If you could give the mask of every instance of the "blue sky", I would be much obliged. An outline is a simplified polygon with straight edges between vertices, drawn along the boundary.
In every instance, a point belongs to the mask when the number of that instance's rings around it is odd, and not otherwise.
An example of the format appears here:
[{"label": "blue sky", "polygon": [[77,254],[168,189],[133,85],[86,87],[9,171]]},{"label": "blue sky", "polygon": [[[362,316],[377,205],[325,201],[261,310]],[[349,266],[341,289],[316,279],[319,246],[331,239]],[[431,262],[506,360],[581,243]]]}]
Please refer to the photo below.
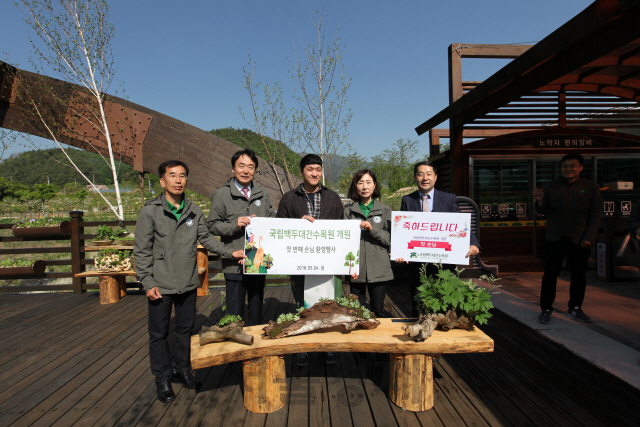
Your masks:
[{"label": "blue sky", "polygon": [[[117,30],[112,49],[119,66],[114,87],[123,82],[128,98],[132,101],[205,130],[222,127],[248,127],[238,112],[239,106],[250,110],[249,98],[243,86],[243,67],[247,65],[249,52],[257,65],[255,80],[267,83],[280,82],[285,90],[286,102],[293,106],[289,60],[295,60],[294,42],[300,50],[300,39],[311,44],[315,37],[311,16],[317,8],[325,12],[328,38],[332,36],[339,24],[341,41],[346,50],[343,60],[346,76],[352,78],[347,103],[354,115],[349,128],[349,142],[357,152],[367,157],[378,154],[399,138],[420,140],[421,154],[428,154],[427,135],[418,137],[413,129],[448,104],[447,47],[452,43],[482,43],[493,44],[537,42],[591,4],[585,0],[406,1],[346,0],[318,2],[302,0],[292,1],[219,1],[111,0],[111,20]],[[29,71],[28,57],[31,49],[28,38],[30,31],[13,2],[5,1],[0,8],[3,23],[0,27],[1,57]],[[463,64],[463,80],[483,80],[505,65],[504,60],[464,59]],[[16,146],[10,152],[23,151],[24,147]]]}]

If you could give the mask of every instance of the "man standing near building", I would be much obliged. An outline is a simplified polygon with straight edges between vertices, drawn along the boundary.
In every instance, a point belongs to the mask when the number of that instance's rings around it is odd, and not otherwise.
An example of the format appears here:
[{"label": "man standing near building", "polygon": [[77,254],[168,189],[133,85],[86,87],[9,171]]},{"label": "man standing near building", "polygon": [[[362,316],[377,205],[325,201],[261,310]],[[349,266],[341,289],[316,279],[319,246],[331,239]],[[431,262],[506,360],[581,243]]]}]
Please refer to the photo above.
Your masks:
[{"label": "man standing near building", "polygon": [[[207,226],[213,235],[220,236],[223,243],[228,245],[234,250],[244,250],[245,242],[245,227],[251,222],[250,217],[274,217],[275,213],[268,192],[256,184],[253,179],[258,166],[258,159],[254,151],[249,148],[235,152],[231,159],[233,177],[228,179],[224,185],[213,193],[211,200],[211,207],[207,222]],[[244,321],[247,326],[261,324],[265,281],[266,275],[245,275],[241,266],[231,261],[223,259],[222,264],[226,285],[227,311],[229,315],[244,316],[245,298],[248,297],[249,317]]]},{"label": "man standing near building", "polygon": [[548,183],[542,191],[535,189],[532,194],[536,202],[537,211],[547,216],[545,271],[542,279],[540,301],[542,313],[539,317],[539,321],[546,324],[550,321],[556,294],[557,277],[561,271],[565,257],[571,273],[570,294],[567,311],[578,320],[590,323],[590,319],[581,309],[586,289],[586,272],[591,249],[596,240],[600,224],[602,200],[597,183],[582,178],[578,175],[583,171],[584,159],[581,154],[573,153],[564,156],[561,161],[561,178]]},{"label": "man standing near building", "polygon": [[[307,154],[300,161],[300,172],[304,183],[284,194],[279,204],[276,218],[299,218],[306,219],[312,222],[316,219],[342,219],[344,210],[342,202],[338,194],[321,184],[323,173],[323,166],[322,159],[314,154]],[[291,277],[293,293],[297,308],[304,307],[304,276],[292,275]],[[308,364],[308,353],[299,353],[296,360],[297,364],[301,366]],[[330,352],[325,355],[325,361],[330,364],[337,362],[337,356]]]},{"label": "man standing near building", "polygon": [[[456,195],[436,190],[434,187],[437,180],[437,165],[429,161],[423,161],[414,165],[414,180],[419,190],[402,197],[400,211],[437,212],[445,212],[460,213],[460,209],[457,201]],[[412,316],[417,317],[419,313],[415,299],[417,293],[417,289],[421,284],[419,270],[423,263],[416,262],[409,263],[410,271],[410,282],[412,298]],[[474,233],[470,231],[470,247],[466,257],[474,256],[478,254],[480,250],[480,245]],[[438,270],[437,264],[427,264],[426,271],[426,275],[435,275]],[[456,265],[443,264],[443,267],[453,271]],[[395,262],[407,262],[402,258],[397,258]]]},{"label": "man standing near building", "polygon": [[[134,251],[137,278],[145,288],[148,299],[148,314],[149,348],[151,371],[156,376],[157,398],[164,403],[172,402],[175,398],[170,381],[179,382],[186,388],[193,389],[198,387],[198,381],[191,373],[190,350],[190,340],[196,313],[196,289],[199,284],[197,261],[197,244],[198,240],[207,249],[228,258],[244,259],[243,251],[233,251],[208,233],[202,210],[184,196],[189,170],[185,163],[174,160],[162,163],[159,168],[160,183],[165,191],[158,197],[149,201],[141,211],[136,225]],[[176,338],[175,357],[172,365],[167,337],[169,330],[172,306],[175,306],[175,332]]]}]

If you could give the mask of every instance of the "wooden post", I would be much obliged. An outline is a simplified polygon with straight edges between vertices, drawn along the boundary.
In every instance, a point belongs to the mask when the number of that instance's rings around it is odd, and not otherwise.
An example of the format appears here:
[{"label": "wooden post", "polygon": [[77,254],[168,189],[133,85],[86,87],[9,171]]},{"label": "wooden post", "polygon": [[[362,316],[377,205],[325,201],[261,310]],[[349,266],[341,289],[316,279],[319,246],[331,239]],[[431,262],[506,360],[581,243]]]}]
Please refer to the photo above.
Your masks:
[{"label": "wooden post", "polygon": [[80,237],[84,232],[84,227],[79,226],[83,219],[83,211],[70,211],[71,235],[70,239],[71,253],[72,271],[73,277],[72,281],[73,287],[73,293],[77,294],[84,293],[83,286],[86,282],[86,278],[74,276],[85,271],[85,267],[81,262],[84,257],[84,253],[82,249],[84,246],[84,241]]},{"label": "wooden post", "polygon": [[392,353],[390,356],[390,373],[389,398],[398,406],[407,410],[417,412],[428,410],[432,408],[434,404],[432,359],[430,355],[420,354],[406,354]]},{"label": "wooden post", "polygon": [[256,413],[271,413],[281,409],[284,405],[287,398],[285,365],[283,356],[267,356],[243,361],[244,397],[244,403],[247,410]]},{"label": "wooden post", "polygon": [[116,276],[116,279],[118,283],[119,295],[120,298],[126,296],[126,289],[127,277],[125,276]]},{"label": "wooden post", "polygon": [[124,276],[120,276],[116,277],[104,275],[99,277],[100,301],[101,304],[108,304],[115,303],[119,301],[121,296],[119,279],[125,279]]},{"label": "wooden post", "polygon": [[[199,270],[199,278],[200,282],[199,286],[197,289],[197,296],[207,296],[208,294],[209,275],[208,270],[208,253],[206,249],[198,247],[197,252],[197,266]],[[201,274],[200,272],[204,269],[204,270]]]}]

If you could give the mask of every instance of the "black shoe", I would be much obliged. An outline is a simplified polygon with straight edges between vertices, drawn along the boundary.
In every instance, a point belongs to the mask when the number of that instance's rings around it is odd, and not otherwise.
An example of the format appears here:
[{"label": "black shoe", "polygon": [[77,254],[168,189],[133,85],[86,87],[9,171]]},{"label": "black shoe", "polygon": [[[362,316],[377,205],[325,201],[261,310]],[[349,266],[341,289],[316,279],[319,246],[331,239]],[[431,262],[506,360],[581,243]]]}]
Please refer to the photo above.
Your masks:
[{"label": "black shoe", "polygon": [[575,317],[578,320],[584,322],[591,322],[591,319],[579,308],[581,307],[576,307],[568,309],[568,313]]},{"label": "black shoe", "polygon": [[551,319],[551,310],[543,310],[539,317],[539,322],[545,324],[549,323]]},{"label": "black shoe", "polygon": [[157,397],[160,402],[165,403],[169,403],[175,400],[176,396],[172,389],[170,377],[164,377],[160,382],[156,382],[157,390]]},{"label": "black shoe", "polygon": [[325,363],[330,365],[336,363],[338,359],[337,355],[333,352],[327,352],[324,357]]},{"label": "black shoe", "polygon": [[176,372],[172,375],[171,380],[172,382],[181,383],[184,388],[191,389],[195,389],[200,386],[200,382],[188,371],[182,372]]},{"label": "black shoe", "polygon": [[299,366],[305,366],[309,364],[309,357],[308,353],[304,352],[302,353],[298,353],[296,356],[296,364]]}]

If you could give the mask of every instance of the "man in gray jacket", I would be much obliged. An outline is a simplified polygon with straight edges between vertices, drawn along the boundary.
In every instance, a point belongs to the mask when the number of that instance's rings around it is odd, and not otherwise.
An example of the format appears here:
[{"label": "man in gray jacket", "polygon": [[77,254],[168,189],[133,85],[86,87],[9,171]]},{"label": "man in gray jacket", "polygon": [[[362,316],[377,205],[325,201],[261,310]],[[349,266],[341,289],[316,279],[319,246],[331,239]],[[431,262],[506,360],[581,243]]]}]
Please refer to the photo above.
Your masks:
[{"label": "man in gray jacket", "polygon": [[[245,242],[245,226],[251,223],[250,217],[274,217],[275,213],[268,192],[256,184],[253,180],[258,164],[258,159],[254,151],[250,149],[235,152],[231,159],[232,172],[234,176],[227,181],[224,185],[213,193],[211,200],[211,209],[206,222],[209,229],[213,234],[221,237],[222,242],[228,245],[234,250],[244,250]],[[248,296],[249,308],[249,318],[245,320],[245,325],[256,325],[261,323],[264,290],[266,275],[247,275],[243,274],[242,266],[230,260],[223,260],[222,264],[226,285],[227,311],[229,315],[244,316],[245,296]]]},{"label": "man in gray jacket", "polygon": [[[234,251],[221,243],[208,232],[202,210],[184,196],[189,171],[187,165],[180,161],[173,160],[162,163],[159,167],[160,184],[165,190],[162,195],[149,201],[140,212],[136,226],[134,252],[137,277],[146,291],[148,298],[148,314],[149,348],[151,371],[156,376],[157,398],[164,403],[172,402],[175,398],[170,381],[179,382],[186,388],[198,388],[198,380],[191,374],[190,351],[190,338],[195,320],[196,306],[196,289],[199,284],[197,264],[197,240],[207,249],[227,258],[244,259],[243,251]],[[176,340],[175,357],[172,365],[167,335],[173,306],[175,306],[175,330]]]},{"label": "man in gray jacket", "polygon": [[562,268],[563,262],[566,258],[571,274],[569,306],[568,312],[578,320],[590,323],[590,318],[581,310],[586,290],[586,272],[591,249],[597,238],[601,216],[602,200],[597,183],[579,177],[584,167],[584,157],[577,153],[572,153],[564,156],[561,161],[561,178],[546,184],[544,191],[534,190],[532,195],[536,201],[537,212],[547,215],[547,224],[545,248],[545,268],[541,286],[540,303],[542,312],[539,317],[540,323],[549,323],[556,294],[557,278]]}]

